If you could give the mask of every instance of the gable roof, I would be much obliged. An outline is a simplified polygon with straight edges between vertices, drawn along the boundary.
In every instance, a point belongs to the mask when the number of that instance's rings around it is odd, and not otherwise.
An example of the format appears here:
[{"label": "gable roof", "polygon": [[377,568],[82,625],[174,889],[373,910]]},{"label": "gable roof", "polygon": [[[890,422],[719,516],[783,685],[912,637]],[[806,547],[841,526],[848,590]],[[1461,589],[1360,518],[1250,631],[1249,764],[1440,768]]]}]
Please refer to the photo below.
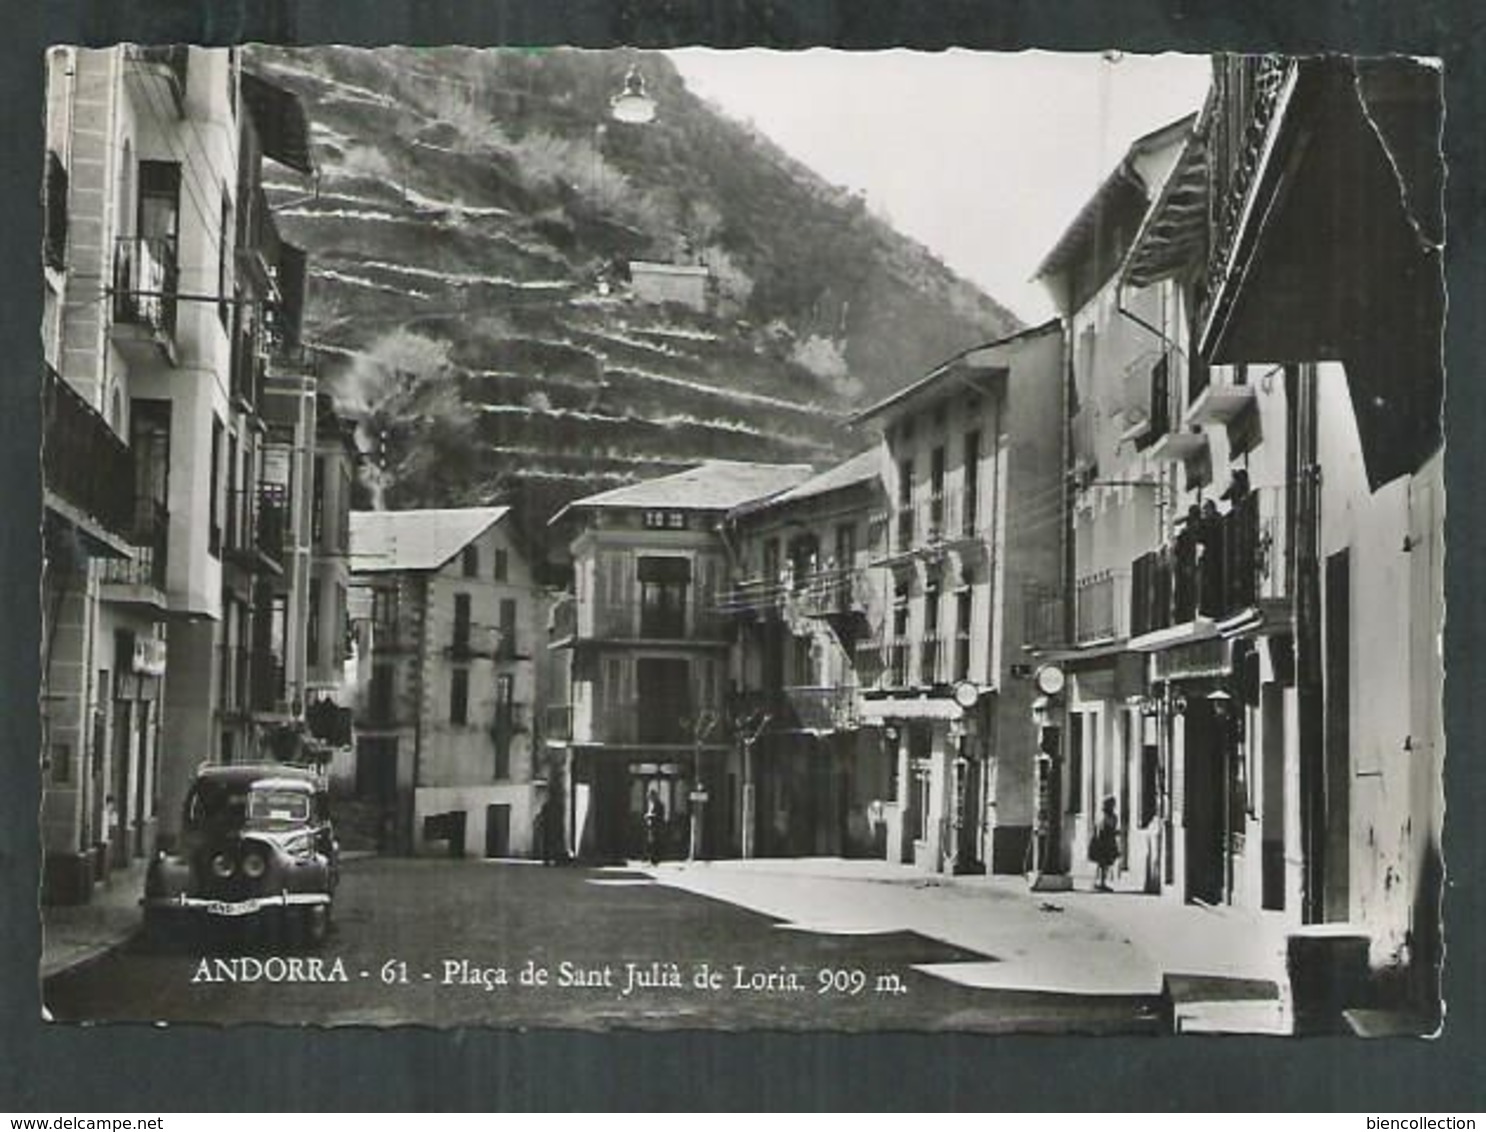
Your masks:
[{"label": "gable roof", "polygon": [[829,468],[778,494],[762,499],[746,502],[734,510],[740,515],[819,496],[879,480],[882,472],[883,452],[881,446],[875,445]]},{"label": "gable roof", "polygon": [[937,386],[945,383],[951,374],[966,379],[968,372],[987,376],[1004,377],[1010,372],[1006,360],[997,357],[1003,347],[1013,347],[1020,343],[1062,330],[1061,320],[1053,318],[1039,325],[1023,329],[1002,338],[966,349],[937,366],[922,377],[854,415],[848,422],[854,426],[899,410],[907,403],[926,394],[934,394]]},{"label": "gable roof", "polygon": [[809,464],[768,464],[723,460],[712,460],[683,471],[606,491],[572,502],[558,512],[549,522],[556,523],[570,511],[594,508],[666,508],[717,511],[727,511],[745,502],[772,495],[802,482],[813,474]]},{"label": "gable roof", "polygon": [[437,570],[507,514],[509,507],[501,507],[391,511],[352,511],[350,518],[350,567],[353,572],[376,572]]}]

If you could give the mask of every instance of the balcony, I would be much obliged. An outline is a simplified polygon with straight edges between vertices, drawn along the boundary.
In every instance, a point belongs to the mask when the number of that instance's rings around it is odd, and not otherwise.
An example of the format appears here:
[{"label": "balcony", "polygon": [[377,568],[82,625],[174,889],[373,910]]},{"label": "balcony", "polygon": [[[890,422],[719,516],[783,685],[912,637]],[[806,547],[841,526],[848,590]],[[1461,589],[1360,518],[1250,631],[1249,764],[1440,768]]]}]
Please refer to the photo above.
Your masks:
[{"label": "balcony", "polygon": [[638,602],[585,603],[568,594],[568,599],[554,605],[548,648],[564,648],[586,643],[664,643],[669,645],[714,647],[726,645],[729,639],[725,620],[710,605],[690,600],[683,606],[645,606]]},{"label": "balcony", "polygon": [[173,364],[177,316],[178,268],[174,241],[167,238],[121,237],[116,241],[113,277],[113,320],[110,337],[130,361],[143,362],[156,354]]},{"label": "balcony", "polygon": [[1023,647],[1033,650],[1061,647],[1067,644],[1067,636],[1064,630],[1065,614],[1064,596],[1060,590],[1041,586],[1026,588],[1023,594]]},{"label": "balcony", "polygon": [[94,408],[49,366],[43,372],[43,479],[48,506],[116,547],[122,553],[129,540],[134,517],[134,459],[130,449]]},{"label": "balcony", "polygon": [[760,578],[742,580],[723,594],[716,603],[716,611],[720,616],[735,617],[760,617],[777,616],[783,605],[788,584],[778,579]]},{"label": "balcony", "polygon": [[1296,64],[1281,55],[1229,56],[1215,69],[1212,98],[1215,112],[1211,114],[1207,147],[1211,169],[1209,177],[1215,196],[1209,208],[1214,219],[1209,240],[1205,285],[1199,289],[1204,301],[1198,313],[1198,326],[1210,323],[1213,304],[1222,300],[1229,263],[1232,258],[1249,197],[1262,170],[1264,154],[1284,88]]},{"label": "balcony", "polygon": [[805,617],[829,618],[864,613],[869,601],[869,584],[866,571],[854,568],[820,570],[806,576],[801,584],[796,587],[792,597],[796,610]]},{"label": "balcony", "polygon": [[543,733],[546,740],[554,742],[566,742],[571,740],[573,735],[573,707],[570,703],[546,705],[543,712]]},{"label": "balcony", "polygon": [[483,636],[467,632],[461,636],[457,631],[452,642],[445,650],[445,655],[454,660],[466,661],[479,659],[506,662],[530,658],[529,654],[520,651],[518,638],[513,631],[507,633],[492,627],[483,631]]},{"label": "balcony", "polygon": [[827,734],[860,726],[857,689],[850,686],[788,686],[772,690],[752,690],[741,693],[734,700],[732,716],[739,719],[756,718],[768,714],[768,731],[813,734]]},{"label": "balcony", "polygon": [[102,600],[117,604],[135,605],[164,609],[167,583],[169,512],[162,502],[151,499],[137,500],[134,523],[130,536],[133,551],[129,557],[102,561],[100,569],[100,581],[104,587],[101,593]]},{"label": "balcony", "polygon": [[884,651],[884,681],[887,687],[900,688],[911,686],[909,665],[910,647],[907,641],[898,640],[888,644]]},{"label": "balcony", "polygon": [[[631,700],[613,704],[603,704],[596,708],[583,704],[549,705],[544,713],[545,735],[550,741],[603,746],[691,748],[696,745],[692,712],[683,702]],[[727,745],[726,731],[715,728],[704,737],[705,746]]]},{"label": "balcony", "polygon": [[1228,513],[1187,526],[1171,544],[1142,556],[1132,564],[1129,632],[1135,637],[1200,620],[1224,623],[1257,612],[1264,603],[1288,603],[1290,590],[1283,487],[1255,489],[1233,504]]},{"label": "balcony", "polygon": [[1128,614],[1130,607],[1128,574],[1112,571],[1102,571],[1080,578],[1075,585],[1075,621],[1074,644],[1085,645],[1118,639],[1128,635]]},{"label": "balcony", "polygon": [[226,559],[251,573],[283,574],[286,535],[288,531],[288,494],[286,485],[260,482],[256,487],[239,489],[233,493],[224,530],[223,554]]}]

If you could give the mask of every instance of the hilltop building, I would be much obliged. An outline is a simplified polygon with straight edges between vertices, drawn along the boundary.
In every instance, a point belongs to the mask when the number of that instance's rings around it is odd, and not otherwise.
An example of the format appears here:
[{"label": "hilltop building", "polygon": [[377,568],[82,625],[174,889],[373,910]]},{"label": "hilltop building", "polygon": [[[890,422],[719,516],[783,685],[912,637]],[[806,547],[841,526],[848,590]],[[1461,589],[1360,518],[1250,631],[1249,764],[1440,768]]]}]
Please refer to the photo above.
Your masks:
[{"label": "hilltop building", "polygon": [[383,847],[407,853],[443,852],[488,857],[527,856],[534,852],[543,784],[535,750],[534,724],[541,696],[534,653],[546,618],[546,601],[521,548],[507,507],[350,513],[351,583],[364,592],[359,605],[368,608],[369,681],[360,691],[356,708],[355,792],[380,811]]}]

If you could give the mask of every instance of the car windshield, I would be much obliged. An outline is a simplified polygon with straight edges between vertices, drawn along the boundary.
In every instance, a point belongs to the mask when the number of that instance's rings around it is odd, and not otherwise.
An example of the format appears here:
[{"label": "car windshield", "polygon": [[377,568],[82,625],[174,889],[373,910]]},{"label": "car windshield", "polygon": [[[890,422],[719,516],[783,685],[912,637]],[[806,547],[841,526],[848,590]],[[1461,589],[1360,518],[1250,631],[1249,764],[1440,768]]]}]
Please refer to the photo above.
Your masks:
[{"label": "car windshield", "polygon": [[311,812],[311,798],[304,792],[279,789],[255,789],[249,793],[247,808],[248,824],[257,825],[302,824],[309,820]]},{"label": "car windshield", "polygon": [[206,830],[230,830],[246,827],[270,827],[305,824],[310,821],[314,800],[308,791],[268,785],[248,788],[201,780],[193,790],[187,804],[187,828]]}]

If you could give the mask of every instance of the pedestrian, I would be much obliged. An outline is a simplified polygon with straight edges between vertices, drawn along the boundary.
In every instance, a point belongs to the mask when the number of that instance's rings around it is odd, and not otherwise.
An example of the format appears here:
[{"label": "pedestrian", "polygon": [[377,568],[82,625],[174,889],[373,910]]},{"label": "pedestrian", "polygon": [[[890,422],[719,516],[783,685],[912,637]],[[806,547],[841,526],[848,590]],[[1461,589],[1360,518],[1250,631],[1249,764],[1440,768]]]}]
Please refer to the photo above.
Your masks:
[{"label": "pedestrian", "polygon": [[647,857],[652,865],[660,864],[666,820],[666,810],[657,790],[653,788],[648,793],[645,811],[643,816],[645,831]]},{"label": "pedestrian", "polygon": [[1096,891],[1105,892],[1112,891],[1108,881],[1112,869],[1119,857],[1119,842],[1120,824],[1116,809],[1116,803],[1114,797],[1106,797],[1103,803],[1102,813],[1090,843],[1089,858],[1097,867]]}]

